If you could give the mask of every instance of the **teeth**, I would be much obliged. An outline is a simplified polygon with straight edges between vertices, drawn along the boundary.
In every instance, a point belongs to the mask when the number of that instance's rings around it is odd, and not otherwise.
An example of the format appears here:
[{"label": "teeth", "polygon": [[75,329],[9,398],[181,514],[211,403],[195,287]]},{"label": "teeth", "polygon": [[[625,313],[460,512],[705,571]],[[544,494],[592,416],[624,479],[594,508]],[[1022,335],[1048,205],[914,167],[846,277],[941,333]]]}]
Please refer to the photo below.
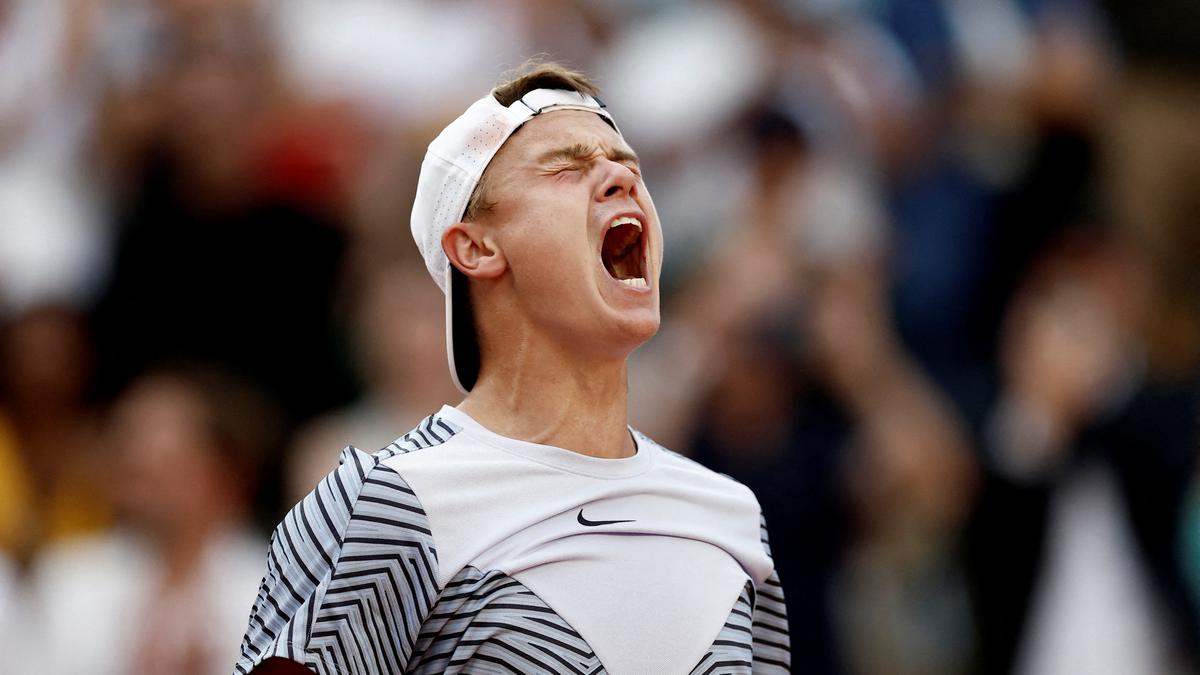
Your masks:
[{"label": "teeth", "polygon": [[619,282],[627,286],[635,288],[644,288],[648,287],[648,284],[644,278],[638,277],[637,278],[623,279],[618,279]]},{"label": "teeth", "polygon": [[640,222],[634,218],[630,217],[621,217],[614,220],[610,225],[610,229],[626,224],[630,224],[635,226],[639,232],[642,231],[642,226]]}]

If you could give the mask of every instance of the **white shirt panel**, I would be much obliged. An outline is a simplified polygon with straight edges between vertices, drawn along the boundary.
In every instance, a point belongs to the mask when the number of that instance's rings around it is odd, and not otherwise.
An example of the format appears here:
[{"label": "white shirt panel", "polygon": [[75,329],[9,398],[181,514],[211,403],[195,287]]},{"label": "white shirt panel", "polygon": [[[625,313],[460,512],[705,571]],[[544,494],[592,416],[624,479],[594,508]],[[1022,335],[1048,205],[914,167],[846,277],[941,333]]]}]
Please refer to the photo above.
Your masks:
[{"label": "white shirt panel", "polygon": [[[569,559],[569,564],[552,564],[530,568],[512,575],[558,612],[586,640],[611,674],[639,673],[649,675],[688,674],[717,637],[748,579],[744,572],[724,552],[702,541],[649,536],[587,534],[564,539],[549,545]],[[580,551],[606,549],[604,556],[579,556]]]}]

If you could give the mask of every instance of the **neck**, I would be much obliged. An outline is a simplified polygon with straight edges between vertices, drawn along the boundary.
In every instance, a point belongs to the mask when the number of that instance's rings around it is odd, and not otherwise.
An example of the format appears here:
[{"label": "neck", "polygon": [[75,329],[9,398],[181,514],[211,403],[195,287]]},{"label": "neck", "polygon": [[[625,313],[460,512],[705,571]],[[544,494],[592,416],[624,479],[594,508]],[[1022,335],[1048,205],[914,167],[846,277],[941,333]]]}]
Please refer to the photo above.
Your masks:
[{"label": "neck", "polygon": [[495,433],[512,438],[558,447],[594,457],[621,458],[635,455],[636,447],[627,429],[627,367],[624,359],[581,362],[577,355],[546,345],[532,346],[526,343],[499,358],[489,357],[477,383],[458,408]]}]

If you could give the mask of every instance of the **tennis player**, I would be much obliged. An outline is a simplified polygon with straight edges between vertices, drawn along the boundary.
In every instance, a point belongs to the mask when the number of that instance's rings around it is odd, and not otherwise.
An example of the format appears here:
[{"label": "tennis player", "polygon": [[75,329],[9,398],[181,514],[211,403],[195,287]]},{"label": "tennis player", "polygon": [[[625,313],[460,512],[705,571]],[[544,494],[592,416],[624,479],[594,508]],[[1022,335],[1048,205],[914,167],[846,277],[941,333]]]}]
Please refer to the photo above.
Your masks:
[{"label": "tennis player", "polygon": [[662,232],[636,156],[585,76],[553,64],[534,66],[473,104],[431,143],[421,169],[411,228],[429,271],[445,294],[450,374],[467,397],[456,407],[444,407],[375,455],[345,448],[339,467],[285,517],[273,534],[264,577],[235,669],[235,673],[712,673],[787,672],[789,660],[786,614],[757,501],[748,489],[654,443],[627,425],[627,356],[658,330]]}]

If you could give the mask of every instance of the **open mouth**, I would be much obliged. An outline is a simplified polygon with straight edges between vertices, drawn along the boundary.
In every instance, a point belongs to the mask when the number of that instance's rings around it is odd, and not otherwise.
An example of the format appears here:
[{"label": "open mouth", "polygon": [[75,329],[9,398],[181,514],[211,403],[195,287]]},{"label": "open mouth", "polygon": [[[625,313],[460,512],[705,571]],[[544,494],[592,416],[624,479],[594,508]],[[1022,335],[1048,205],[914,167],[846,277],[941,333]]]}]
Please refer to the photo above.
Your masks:
[{"label": "open mouth", "polygon": [[605,232],[600,253],[603,266],[611,277],[620,283],[633,288],[647,288],[644,248],[642,240],[644,235],[642,223],[633,217],[621,216],[612,221]]}]

